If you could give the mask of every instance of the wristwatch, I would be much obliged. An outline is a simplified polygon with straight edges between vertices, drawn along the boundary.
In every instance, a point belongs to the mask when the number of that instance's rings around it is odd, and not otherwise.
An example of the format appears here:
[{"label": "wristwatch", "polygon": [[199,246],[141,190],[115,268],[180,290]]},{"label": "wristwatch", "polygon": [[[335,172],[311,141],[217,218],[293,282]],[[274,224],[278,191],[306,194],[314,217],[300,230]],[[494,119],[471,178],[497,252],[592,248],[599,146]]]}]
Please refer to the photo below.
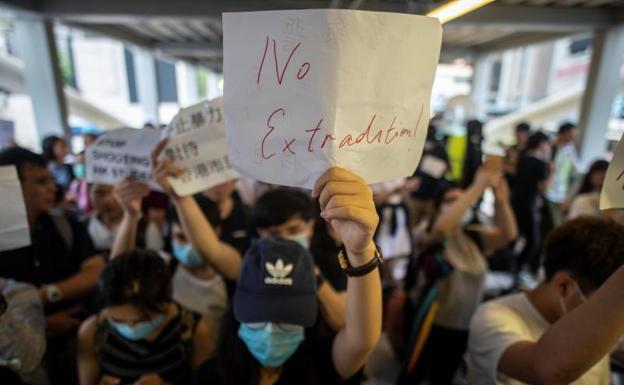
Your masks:
[{"label": "wristwatch", "polygon": [[358,277],[363,276],[373,271],[383,263],[383,257],[377,245],[375,245],[375,255],[373,259],[367,263],[361,266],[357,267],[352,267],[346,255],[346,251],[344,247],[339,251],[338,256],[339,263],[343,271],[350,277]]},{"label": "wristwatch", "polygon": [[59,287],[58,286],[53,284],[49,284],[44,286],[45,298],[48,303],[54,303],[58,302],[63,298],[63,294]]}]

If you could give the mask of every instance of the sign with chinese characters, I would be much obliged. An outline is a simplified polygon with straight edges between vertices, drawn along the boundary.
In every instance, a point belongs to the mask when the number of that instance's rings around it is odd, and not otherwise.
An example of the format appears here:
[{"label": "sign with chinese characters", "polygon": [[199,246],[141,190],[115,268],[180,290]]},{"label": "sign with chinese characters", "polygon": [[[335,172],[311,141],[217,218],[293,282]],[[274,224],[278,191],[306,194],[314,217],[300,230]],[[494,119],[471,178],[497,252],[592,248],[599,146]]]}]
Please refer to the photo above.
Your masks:
[{"label": "sign with chinese characters", "polygon": [[126,128],[122,128],[108,132],[98,138],[95,143],[86,150],[86,165],[87,169],[86,178],[89,183],[114,184],[127,177],[132,177],[146,183],[153,189],[162,191],[161,187],[151,178],[151,162],[150,155],[152,150],[160,140],[160,134],[157,130]]},{"label": "sign with chinese characters", "polygon": [[0,200],[0,231],[0,251],[10,250],[31,245],[30,231],[20,183],[15,166],[2,166],[0,169],[0,196],[2,196],[2,200]]},{"label": "sign with chinese characters", "polygon": [[624,136],[618,144],[615,150],[613,158],[608,168],[600,196],[600,209],[603,210],[619,208],[624,208]]},{"label": "sign with chinese characters", "polygon": [[230,165],[225,135],[223,111],[223,98],[218,98],[211,101],[198,104],[181,110],[174,118],[163,134],[169,137],[169,141],[164,151],[164,155],[172,161],[185,167],[187,172],[177,178],[170,178],[170,182],[176,194],[181,196],[190,195],[207,189],[221,183],[237,178],[238,174]]},{"label": "sign with chinese characters", "polygon": [[441,44],[441,27],[438,19],[412,15],[350,10],[308,10],[228,13],[223,14],[224,37],[225,121],[232,164],[241,174],[270,183],[310,188],[321,173],[334,164],[353,170],[371,184],[412,175],[420,159],[426,135],[430,111],[430,97]]}]

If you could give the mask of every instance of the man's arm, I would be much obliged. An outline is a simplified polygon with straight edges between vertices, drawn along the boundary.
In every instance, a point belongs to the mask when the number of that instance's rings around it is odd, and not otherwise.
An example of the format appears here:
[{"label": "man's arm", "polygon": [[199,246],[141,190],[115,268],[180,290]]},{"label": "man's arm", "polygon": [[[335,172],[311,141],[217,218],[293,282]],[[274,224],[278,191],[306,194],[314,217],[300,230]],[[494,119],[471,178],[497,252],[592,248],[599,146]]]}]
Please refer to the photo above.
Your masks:
[{"label": "man's arm", "polygon": [[[61,290],[63,300],[79,298],[90,293],[96,287],[98,278],[105,265],[103,257],[96,255],[85,260],[81,265],[80,271],[66,279],[56,282],[55,285]],[[46,299],[45,293],[41,293],[44,300]]]},{"label": "man's arm", "polygon": [[492,188],[494,189],[495,201],[494,228],[489,231],[484,232],[481,236],[484,246],[487,255],[505,246],[518,237],[518,230],[515,216],[510,204],[509,189],[507,182],[502,178],[497,185]]},{"label": "man's arm", "polygon": [[328,281],[324,281],[317,289],[317,296],[321,308],[321,312],[324,318],[333,331],[338,331],[343,328],[345,324],[346,308],[346,293],[338,292],[333,287]]},{"label": "man's arm", "polygon": [[142,215],[141,208],[142,201],[149,193],[149,187],[145,184],[131,178],[126,178],[115,186],[115,196],[123,209],[123,217],[115,237],[110,255],[111,259],[123,253],[135,249],[138,225]]},{"label": "man's arm", "polygon": [[499,370],[512,378],[528,383],[542,385],[559,385],[568,384],[579,378],[610,352],[624,332],[624,297],[621,292],[624,285],[624,267],[620,267],[602,287],[583,304],[562,318],[550,327],[537,342],[518,342],[505,350],[498,364]]}]

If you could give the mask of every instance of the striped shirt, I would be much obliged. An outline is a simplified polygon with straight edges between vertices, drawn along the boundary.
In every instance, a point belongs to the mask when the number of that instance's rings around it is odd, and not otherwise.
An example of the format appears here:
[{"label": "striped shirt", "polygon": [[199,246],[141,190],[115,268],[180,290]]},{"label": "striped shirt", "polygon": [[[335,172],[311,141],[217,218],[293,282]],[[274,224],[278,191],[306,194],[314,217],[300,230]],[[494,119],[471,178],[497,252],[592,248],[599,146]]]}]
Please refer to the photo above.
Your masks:
[{"label": "striped shirt", "polygon": [[121,380],[120,385],[133,384],[143,375],[151,373],[156,373],[165,381],[173,385],[191,384],[191,359],[194,328],[196,323],[193,314],[177,305],[178,313],[165,327],[154,341],[141,340],[137,341],[128,340],[119,334],[110,324],[104,316],[99,318],[95,338],[95,343],[101,369],[101,374],[114,376]]}]

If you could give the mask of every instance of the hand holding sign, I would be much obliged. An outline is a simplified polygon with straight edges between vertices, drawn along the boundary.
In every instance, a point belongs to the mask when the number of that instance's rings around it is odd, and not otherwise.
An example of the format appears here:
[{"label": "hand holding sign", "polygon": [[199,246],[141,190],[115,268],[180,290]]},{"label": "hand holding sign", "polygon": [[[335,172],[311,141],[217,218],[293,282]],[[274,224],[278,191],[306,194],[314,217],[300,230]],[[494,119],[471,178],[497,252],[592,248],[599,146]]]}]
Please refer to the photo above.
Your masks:
[{"label": "hand holding sign", "polygon": [[238,177],[238,173],[230,165],[223,121],[223,98],[218,98],[211,101],[202,103],[180,110],[167,129],[163,132],[163,136],[169,136],[169,141],[163,152],[166,157],[173,162],[185,168],[185,172],[177,177],[170,177],[169,182],[178,196],[190,195],[207,189],[216,185]]},{"label": "hand holding sign", "polygon": [[437,19],[411,15],[343,10],[298,10],[224,14],[225,123],[230,147],[230,159],[239,172],[249,177],[271,183],[310,188],[318,177],[334,164],[351,169],[370,183],[374,183],[411,175],[418,165],[427,129],[430,95],[441,43],[441,28]]}]

